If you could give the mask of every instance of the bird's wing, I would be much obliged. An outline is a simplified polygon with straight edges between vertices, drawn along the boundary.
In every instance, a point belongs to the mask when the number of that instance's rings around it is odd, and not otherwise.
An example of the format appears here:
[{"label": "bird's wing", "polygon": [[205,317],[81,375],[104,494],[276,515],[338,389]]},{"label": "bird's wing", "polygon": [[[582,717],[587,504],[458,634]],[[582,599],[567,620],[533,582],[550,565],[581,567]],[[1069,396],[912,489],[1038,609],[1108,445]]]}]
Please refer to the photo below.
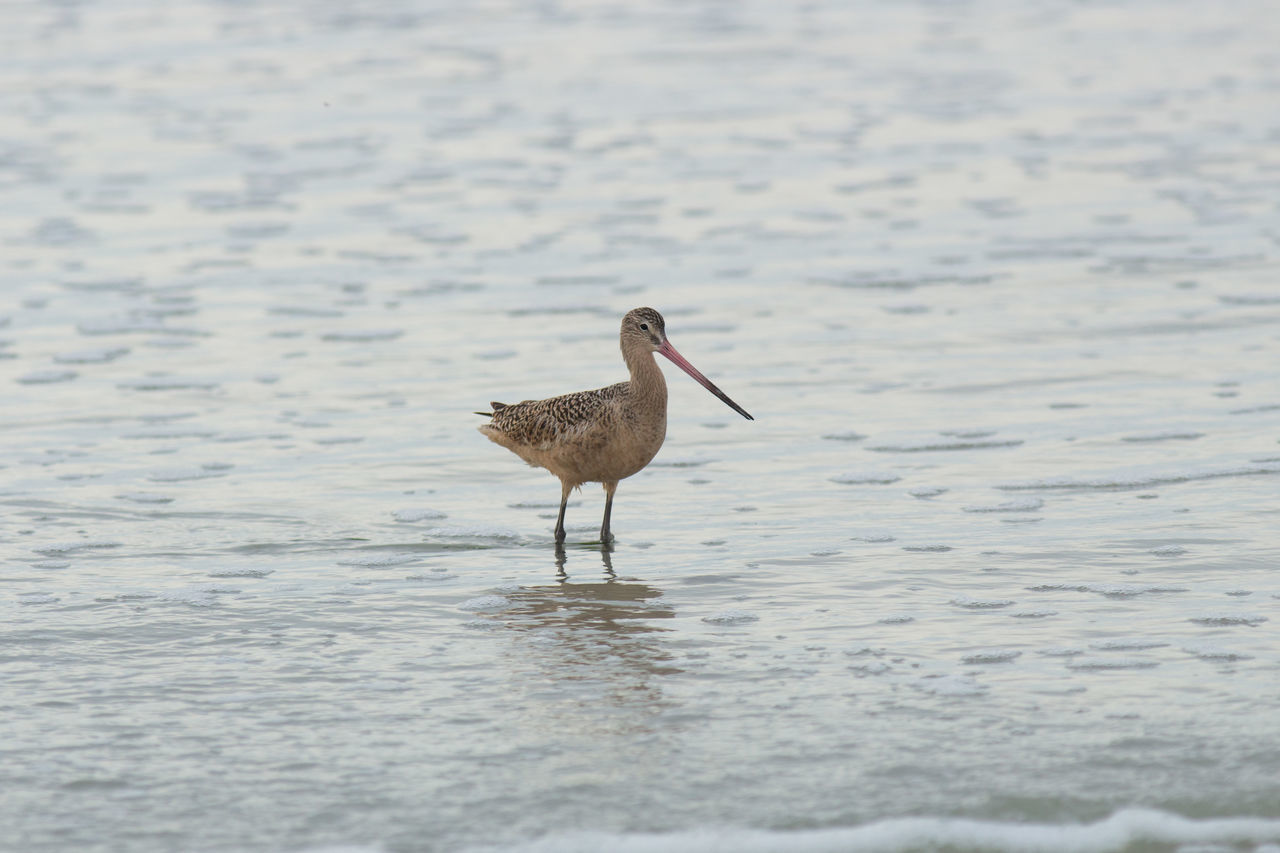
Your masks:
[{"label": "bird's wing", "polygon": [[614,386],[538,400],[529,400],[495,409],[492,415],[492,425],[511,439],[519,443],[535,447],[547,448],[605,423],[611,419],[611,403],[626,391],[626,382]]}]

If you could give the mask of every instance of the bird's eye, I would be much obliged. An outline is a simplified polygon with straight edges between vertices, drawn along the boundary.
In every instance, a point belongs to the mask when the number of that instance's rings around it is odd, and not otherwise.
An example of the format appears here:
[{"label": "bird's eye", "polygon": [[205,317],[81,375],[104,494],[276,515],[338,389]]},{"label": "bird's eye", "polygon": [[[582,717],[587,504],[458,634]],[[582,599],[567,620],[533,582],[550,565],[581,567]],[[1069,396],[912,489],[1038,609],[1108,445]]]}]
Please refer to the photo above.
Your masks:
[{"label": "bird's eye", "polygon": [[643,323],[641,324],[640,325],[640,329],[646,331],[648,331],[649,327],[647,323]]}]

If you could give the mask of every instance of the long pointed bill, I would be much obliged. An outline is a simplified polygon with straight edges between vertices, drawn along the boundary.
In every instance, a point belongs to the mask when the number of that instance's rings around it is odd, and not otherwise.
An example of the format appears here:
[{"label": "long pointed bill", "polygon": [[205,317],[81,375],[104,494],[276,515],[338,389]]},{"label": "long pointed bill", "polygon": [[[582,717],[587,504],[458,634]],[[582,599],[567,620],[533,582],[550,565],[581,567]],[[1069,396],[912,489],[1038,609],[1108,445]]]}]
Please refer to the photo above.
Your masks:
[{"label": "long pointed bill", "polygon": [[745,418],[749,420],[755,420],[752,416],[730,398],[713,383],[702,374],[690,363],[679,354],[669,341],[665,341],[656,351],[670,360],[684,371],[705,388]]}]

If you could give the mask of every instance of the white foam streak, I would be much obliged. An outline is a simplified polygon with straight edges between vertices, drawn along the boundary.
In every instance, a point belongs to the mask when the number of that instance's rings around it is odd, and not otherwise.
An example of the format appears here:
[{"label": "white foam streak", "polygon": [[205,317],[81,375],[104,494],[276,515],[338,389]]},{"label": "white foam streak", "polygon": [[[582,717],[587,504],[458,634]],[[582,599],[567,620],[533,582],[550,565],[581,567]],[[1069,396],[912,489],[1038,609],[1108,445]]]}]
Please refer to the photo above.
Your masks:
[{"label": "white foam streak", "polygon": [[1242,817],[1197,820],[1162,811],[1146,809],[1126,809],[1096,823],[1077,825],[1019,824],[952,818],[913,817],[884,820],[857,827],[789,832],[740,829],[702,829],[666,834],[636,834],[580,833],[548,837],[507,847],[477,848],[506,853],[596,853],[605,849],[614,853],[766,853],[872,853],[939,848],[1027,853],[1109,853],[1123,850],[1134,844],[1261,844],[1280,841],[1280,820]]}]

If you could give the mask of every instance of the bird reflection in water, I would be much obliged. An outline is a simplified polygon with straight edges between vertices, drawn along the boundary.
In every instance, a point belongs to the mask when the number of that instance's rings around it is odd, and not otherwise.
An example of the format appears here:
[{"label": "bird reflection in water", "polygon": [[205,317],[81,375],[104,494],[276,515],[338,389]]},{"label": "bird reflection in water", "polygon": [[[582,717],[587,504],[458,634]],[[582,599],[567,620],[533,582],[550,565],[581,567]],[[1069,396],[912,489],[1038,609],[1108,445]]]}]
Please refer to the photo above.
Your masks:
[{"label": "bird reflection in water", "polygon": [[[563,582],[568,581],[568,575],[565,568],[567,560],[567,553],[563,543],[557,542],[555,548],[555,562],[557,571],[556,575],[557,579]],[[613,550],[612,543],[601,543],[599,554],[600,553],[603,569],[606,576],[611,579],[617,579],[613,568],[611,554]]]},{"label": "bird reflection in water", "polygon": [[[675,609],[663,603],[660,588],[615,574],[610,549],[571,549],[567,555],[562,547],[556,553],[557,582],[503,592],[512,605],[492,616],[520,635],[509,661],[521,676],[512,678],[512,684],[540,684],[533,701],[548,708],[546,719],[561,727],[572,719],[581,732],[615,732],[649,730],[652,718],[664,707],[661,678],[682,671],[671,664],[674,656],[663,641],[663,621],[675,617]],[[570,580],[565,566],[572,568],[579,556],[603,563],[604,576],[578,582]],[[581,691],[589,686],[596,700],[583,706]],[[541,675],[535,679],[527,679],[531,667]]]},{"label": "bird reflection in water", "polygon": [[611,546],[603,545],[597,550],[593,548],[573,549],[572,555],[598,553],[603,571],[603,580],[573,582],[566,567],[572,562],[565,548],[558,545],[555,550],[556,584],[527,586],[506,594],[515,606],[503,611],[502,616],[510,620],[512,627],[526,630],[554,628],[590,628],[619,637],[668,630],[650,620],[674,618],[674,610],[659,603],[663,593],[659,588],[618,576],[614,569]]}]

